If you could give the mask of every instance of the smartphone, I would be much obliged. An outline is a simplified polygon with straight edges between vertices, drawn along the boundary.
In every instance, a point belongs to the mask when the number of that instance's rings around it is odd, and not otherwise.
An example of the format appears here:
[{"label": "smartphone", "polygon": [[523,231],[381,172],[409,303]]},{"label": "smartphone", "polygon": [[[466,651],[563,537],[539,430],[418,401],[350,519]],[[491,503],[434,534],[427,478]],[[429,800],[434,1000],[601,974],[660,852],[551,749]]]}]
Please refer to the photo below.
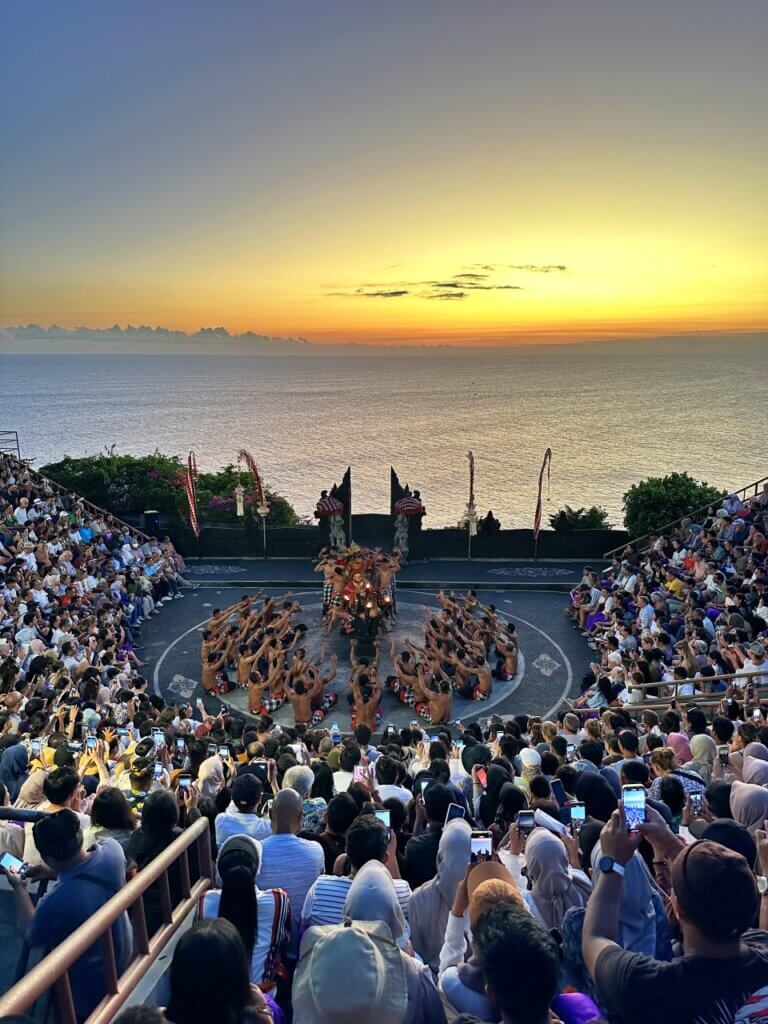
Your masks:
[{"label": "smartphone", "polygon": [[0,857],[0,867],[10,874],[18,875],[20,877],[25,877],[27,872],[27,866],[23,861],[7,852]]},{"label": "smartphone", "polygon": [[464,818],[464,808],[460,805],[452,802],[448,807],[445,819],[445,826],[450,821],[457,818]]},{"label": "smartphone", "polygon": [[34,758],[39,758],[41,753],[41,743],[40,739],[33,739],[30,744],[30,749],[31,753]]},{"label": "smartphone", "polygon": [[753,711],[753,720],[760,720],[762,717],[762,713],[760,709],[761,708],[755,708]]},{"label": "smartphone", "polygon": [[460,752],[464,749],[465,745],[463,740],[459,739],[455,739],[454,744],[455,748]]},{"label": "smartphone", "polygon": [[473,831],[471,834],[471,848],[470,863],[473,865],[491,860],[492,851],[492,834],[488,831]]},{"label": "smartphone", "polygon": [[289,747],[294,753],[299,761],[303,756],[303,749],[300,743],[290,744]]},{"label": "smartphone", "polygon": [[691,792],[689,795],[689,799],[692,812],[697,815],[701,813],[703,809],[703,794],[699,792]]},{"label": "smartphone", "polygon": [[95,750],[97,747],[97,737],[88,735],[86,742],[86,750]]},{"label": "smartphone", "polygon": [[559,778],[551,779],[550,785],[554,796],[560,808],[564,807],[568,801],[568,797],[565,790],[562,782]]},{"label": "smartphone", "polygon": [[391,828],[391,814],[390,810],[386,809],[376,809],[375,814],[376,818],[383,822],[388,829]]},{"label": "smartphone", "polygon": [[176,739],[176,748],[178,753],[183,755],[186,751],[186,744],[183,738],[180,737]]},{"label": "smartphone", "polygon": [[568,763],[572,763],[575,758],[575,751],[576,749],[574,744],[568,742],[566,750],[566,759]]},{"label": "smartphone", "polygon": [[519,832],[523,835],[528,835],[535,827],[534,810],[522,810],[517,813],[516,824]]},{"label": "smartphone", "polygon": [[645,822],[646,810],[646,789],[641,785],[624,785],[622,789],[622,797],[628,832],[636,832],[639,825]]},{"label": "smartphone", "polygon": [[82,751],[82,743],[75,741],[70,741],[67,745],[69,750],[74,753],[78,753]]},{"label": "smartphone", "polygon": [[228,760],[230,756],[230,751],[229,746],[223,745],[218,747],[218,753],[221,758]]},{"label": "smartphone", "polygon": [[192,776],[189,774],[180,774],[178,781],[178,787],[179,791],[183,791],[188,790],[191,785],[192,781]]},{"label": "smartphone", "polygon": [[725,744],[718,746],[718,754],[721,765],[725,768],[728,764],[729,754],[729,746]]},{"label": "smartphone", "polygon": [[160,762],[156,762],[154,766],[153,775],[153,779],[157,780],[161,779],[163,775],[163,767]]},{"label": "smartphone", "polygon": [[571,831],[574,836],[578,835],[586,820],[586,809],[584,803],[575,803],[570,805],[571,817]]},{"label": "smartphone", "polygon": [[497,742],[501,740],[505,735],[505,730],[503,729],[497,729],[496,732],[496,738]]},{"label": "smartphone", "polygon": [[368,780],[368,776],[366,768],[360,765],[356,765],[353,769],[353,783],[366,783]]},{"label": "smartphone", "polygon": [[487,788],[487,770],[483,767],[479,767],[476,771],[476,776],[478,781],[484,790]]},{"label": "smartphone", "polygon": [[207,753],[208,757],[216,755],[217,751],[217,745],[209,743],[207,749]]}]

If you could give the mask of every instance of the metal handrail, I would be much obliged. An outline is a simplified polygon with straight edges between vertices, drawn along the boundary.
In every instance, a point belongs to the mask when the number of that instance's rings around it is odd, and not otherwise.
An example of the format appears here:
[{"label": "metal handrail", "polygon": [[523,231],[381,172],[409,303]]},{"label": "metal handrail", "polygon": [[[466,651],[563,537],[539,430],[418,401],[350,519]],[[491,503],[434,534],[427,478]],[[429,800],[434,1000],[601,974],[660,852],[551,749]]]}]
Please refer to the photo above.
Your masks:
[{"label": "metal handrail", "polygon": [[[680,525],[684,518],[693,518],[711,507],[712,501],[705,505],[690,512],[675,521],[666,524],[636,539],[632,540],[605,553],[603,557],[608,559],[618,552],[638,546],[638,553],[641,549],[640,546],[652,535],[662,534],[671,529]],[[768,481],[768,476],[764,477],[737,490],[728,492],[730,494],[735,494],[741,498],[746,498],[746,492],[754,488],[751,498],[757,495],[759,487]]]},{"label": "metal handrail", "polygon": [[[673,688],[674,694],[652,698],[642,704],[623,703],[621,710],[635,713],[661,706],[668,706],[672,700],[679,700],[679,688],[690,684],[703,683],[708,684],[720,681],[729,681],[735,679],[748,681],[756,676],[762,676],[768,674],[768,662],[765,668],[747,673],[738,672],[702,677],[688,677],[684,679],[643,683],[628,683],[628,690],[668,689]],[[723,698],[723,692],[717,693],[698,693],[685,697],[698,705],[718,704]],[[597,709],[585,707],[571,707],[570,710],[579,715],[586,715]],[[757,694],[768,699],[768,685],[757,686]],[[599,710],[611,710],[609,707]]]},{"label": "metal handrail", "polygon": [[10,430],[0,430],[0,453],[11,455],[15,452],[15,457],[20,461],[21,455],[18,436],[18,432]]},{"label": "metal handrail", "polygon": [[[101,908],[45,957],[0,999],[0,1017],[26,1014],[36,1001],[53,987],[57,998],[59,1024],[77,1024],[68,972],[76,960],[97,942],[101,943],[104,961],[106,994],[87,1019],[85,1024],[109,1024],[202,896],[211,886],[213,882],[209,824],[207,818],[201,818],[144,868]],[[134,936],[134,957],[124,972],[118,975],[111,930],[113,924],[125,911],[130,911]],[[143,898],[149,887],[160,881],[163,924],[151,937],[148,933]],[[173,907],[171,901],[168,871],[176,862],[180,865],[182,900]],[[190,880],[188,850],[195,844],[197,849],[200,877],[193,884]]]},{"label": "metal handrail", "polygon": [[[100,517],[105,516],[113,520],[132,533],[147,541],[154,539],[137,528],[125,522],[111,512],[96,505],[79,495],[75,495],[78,503],[87,507],[92,513],[96,513]],[[27,462],[8,453],[0,452],[31,474],[43,481],[57,492],[69,495],[75,493],[57,483],[30,466]]]}]

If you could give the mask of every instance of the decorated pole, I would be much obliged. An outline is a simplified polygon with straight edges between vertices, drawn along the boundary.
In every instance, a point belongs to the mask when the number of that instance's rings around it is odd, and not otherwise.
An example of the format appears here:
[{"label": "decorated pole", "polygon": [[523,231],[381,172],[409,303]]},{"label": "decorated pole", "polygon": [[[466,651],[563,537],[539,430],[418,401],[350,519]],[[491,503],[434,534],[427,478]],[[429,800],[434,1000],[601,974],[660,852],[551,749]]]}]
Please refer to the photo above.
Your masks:
[{"label": "decorated pole", "polygon": [[263,539],[264,559],[267,560],[267,540],[266,519],[269,511],[269,507],[266,501],[262,479],[259,470],[251,453],[247,450],[241,449],[238,454],[238,464],[244,463],[247,467],[253,479],[254,483],[256,503],[256,511],[262,521]]},{"label": "decorated pole", "polygon": [[187,468],[183,475],[182,482],[187,499],[189,511],[189,519],[190,525],[196,538],[198,551],[198,560],[201,556],[200,547],[200,532],[197,505],[196,489],[197,465],[194,451],[190,451],[188,457]]},{"label": "decorated pole", "polygon": [[547,448],[545,452],[538,480],[538,490],[533,533],[534,531],[534,561],[538,560],[538,539],[541,531],[542,509],[542,494],[544,474],[545,469],[547,473],[548,491],[548,498],[549,500],[551,471],[552,452],[552,448]]},{"label": "decorated pole", "polygon": [[471,560],[471,543],[472,537],[477,533],[477,514],[475,506],[474,480],[475,476],[475,464],[473,452],[469,451],[467,456],[469,463],[469,498],[466,515],[468,535],[468,560]]}]

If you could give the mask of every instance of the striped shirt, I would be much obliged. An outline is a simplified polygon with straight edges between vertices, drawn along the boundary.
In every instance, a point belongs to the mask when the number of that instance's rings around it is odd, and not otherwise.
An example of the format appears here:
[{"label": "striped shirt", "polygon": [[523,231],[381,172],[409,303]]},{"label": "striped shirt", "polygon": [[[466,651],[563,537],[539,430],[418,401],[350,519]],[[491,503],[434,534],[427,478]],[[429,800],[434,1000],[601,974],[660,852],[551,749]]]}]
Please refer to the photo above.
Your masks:
[{"label": "striped shirt", "polygon": [[[301,933],[311,926],[338,924],[343,921],[343,909],[352,881],[350,877],[322,874],[308,891],[301,914]],[[410,930],[407,925],[410,900],[412,891],[408,882],[402,879],[393,879],[397,899],[406,922],[406,931],[402,939],[403,945],[410,937]]]}]

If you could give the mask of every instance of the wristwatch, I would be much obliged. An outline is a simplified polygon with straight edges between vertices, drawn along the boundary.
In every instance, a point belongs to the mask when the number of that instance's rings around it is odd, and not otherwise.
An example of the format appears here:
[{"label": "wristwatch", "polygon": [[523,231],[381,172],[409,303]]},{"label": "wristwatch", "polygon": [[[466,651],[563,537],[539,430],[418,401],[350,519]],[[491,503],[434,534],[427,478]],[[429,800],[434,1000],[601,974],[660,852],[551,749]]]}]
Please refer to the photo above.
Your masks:
[{"label": "wristwatch", "polygon": [[599,870],[603,873],[607,874],[613,872],[622,877],[625,875],[625,866],[618,863],[612,858],[608,856],[603,856],[599,859],[598,864]]},{"label": "wristwatch", "polygon": [[768,877],[761,875],[756,876],[756,880],[758,891],[762,897],[768,893]]}]

